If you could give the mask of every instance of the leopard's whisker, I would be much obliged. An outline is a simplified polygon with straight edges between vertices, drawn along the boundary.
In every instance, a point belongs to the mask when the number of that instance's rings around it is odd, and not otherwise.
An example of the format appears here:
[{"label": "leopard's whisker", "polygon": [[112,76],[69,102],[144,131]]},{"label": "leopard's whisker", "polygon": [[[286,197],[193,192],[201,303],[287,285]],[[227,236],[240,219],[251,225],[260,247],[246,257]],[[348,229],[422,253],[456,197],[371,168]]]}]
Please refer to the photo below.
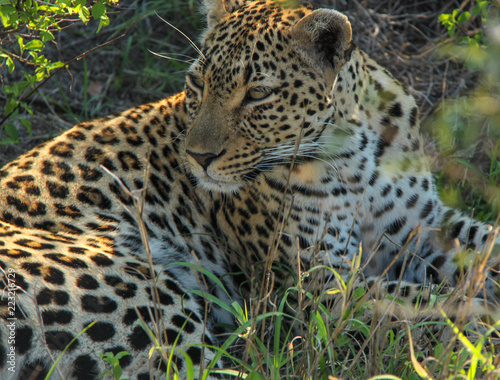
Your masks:
[{"label": "leopard's whisker", "polygon": [[206,58],[200,48],[183,32],[172,24],[167,21],[160,16],[159,16],[157,12],[155,12],[156,16],[165,23],[178,32],[187,39],[190,44],[198,53],[202,58],[204,62],[206,59]]},{"label": "leopard's whisker", "polygon": [[166,59],[178,62],[181,62],[189,64],[193,63],[193,62],[198,59],[182,54],[178,54],[178,55],[183,57],[190,58],[187,60],[174,57],[171,56],[177,54],[173,53],[169,53],[168,55],[163,53],[158,53],[153,51],[149,49],[147,49],[150,53],[156,56]]}]

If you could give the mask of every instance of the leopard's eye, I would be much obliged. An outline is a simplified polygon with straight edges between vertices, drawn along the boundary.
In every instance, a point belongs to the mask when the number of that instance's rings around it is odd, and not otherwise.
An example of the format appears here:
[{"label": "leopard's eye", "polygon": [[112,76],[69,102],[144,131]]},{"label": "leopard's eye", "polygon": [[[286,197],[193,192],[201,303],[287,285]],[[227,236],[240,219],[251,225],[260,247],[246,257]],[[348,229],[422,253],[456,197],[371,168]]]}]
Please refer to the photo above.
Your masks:
[{"label": "leopard's eye", "polygon": [[202,78],[198,76],[190,74],[187,76],[188,85],[189,84],[196,89],[201,90],[203,90],[204,86],[204,82]]},{"label": "leopard's eye", "polygon": [[252,88],[247,91],[247,95],[246,96],[247,100],[253,101],[262,100],[266,98],[272,94],[272,90],[268,88],[262,87],[255,87],[257,88]]}]

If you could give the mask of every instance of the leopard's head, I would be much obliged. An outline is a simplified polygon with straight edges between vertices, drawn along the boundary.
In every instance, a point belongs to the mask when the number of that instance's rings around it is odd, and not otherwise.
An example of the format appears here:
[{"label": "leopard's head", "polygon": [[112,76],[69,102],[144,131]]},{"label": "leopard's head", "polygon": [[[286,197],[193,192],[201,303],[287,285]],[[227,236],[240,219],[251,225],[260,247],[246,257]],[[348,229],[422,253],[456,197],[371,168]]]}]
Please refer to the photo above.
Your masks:
[{"label": "leopard's head", "polygon": [[185,90],[187,108],[190,115],[190,123],[186,136],[186,156],[192,172],[206,189],[223,192],[234,192],[261,173],[287,172],[292,162],[302,162],[316,158],[321,148],[319,141],[328,129],[334,127],[335,117],[332,107],[332,92],[338,72],[348,58],[351,47],[351,28],[347,17],[336,11],[323,9],[314,10],[309,7],[289,8],[267,1],[205,0],[209,26],[203,37],[200,57],[188,70]]}]

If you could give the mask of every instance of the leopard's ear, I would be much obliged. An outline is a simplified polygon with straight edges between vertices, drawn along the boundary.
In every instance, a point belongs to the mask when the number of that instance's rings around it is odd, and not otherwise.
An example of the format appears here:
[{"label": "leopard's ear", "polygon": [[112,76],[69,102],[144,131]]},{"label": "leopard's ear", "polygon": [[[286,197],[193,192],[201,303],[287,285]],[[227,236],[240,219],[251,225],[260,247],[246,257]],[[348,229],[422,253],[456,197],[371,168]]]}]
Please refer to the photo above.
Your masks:
[{"label": "leopard's ear", "polygon": [[351,49],[352,35],[351,25],[346,16],[334,10],[322,9],[318,9],[305,16],[294,25],[291,34],[296,48],[303,56],[307,60],[314,66],[324,71],[328,80],[333,82],[334,78],[340,70],[343,65],[349,58],[349,53]]},{"label": "leopard's ear", "polygon": [[204,10],[207,16],[207,21],[209,30],[218,23],[224,18],[235,11],[243,5],[244,1],[240,0],[204,0]]}]

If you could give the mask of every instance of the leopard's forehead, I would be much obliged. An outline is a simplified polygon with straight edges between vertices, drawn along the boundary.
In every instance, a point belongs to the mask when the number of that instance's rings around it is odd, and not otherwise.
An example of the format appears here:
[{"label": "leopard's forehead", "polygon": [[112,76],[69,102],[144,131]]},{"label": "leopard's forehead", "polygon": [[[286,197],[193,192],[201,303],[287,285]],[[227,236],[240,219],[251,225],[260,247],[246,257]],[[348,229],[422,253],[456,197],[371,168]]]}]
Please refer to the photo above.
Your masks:
[{"label": "leopard's forehead", "polygon": [[238,79],[248,80],[250,75],[263,76],[269,71],[277,71],[277,66],[298,59],[290,47],[290,30],[295,24],[312,10],[311,6],[302,6],[298,8],[286,8],[271,1],[259,1],[257,2],[248,2],[205,33],[203,40],[202,50],[203,56],[198,63],[202,71],[210,75],[212,82],[219,82],[230,83]]},{"label": "leopard's forehead", "polygon": [[285,7],[274,1],[259,1],[255,2],[247,2],[232,13],[228,15],[223,19],[213,28],[213,32],[222,34],[230,40],[241,37],[239,33],[244,32],[248,33],[252,31],[257,32],[262,34],[271,30],[276,32],[284,30],[292,26],[299,20],[309,13],[314,9],[311,5],[307,5],[296,7]]}]

